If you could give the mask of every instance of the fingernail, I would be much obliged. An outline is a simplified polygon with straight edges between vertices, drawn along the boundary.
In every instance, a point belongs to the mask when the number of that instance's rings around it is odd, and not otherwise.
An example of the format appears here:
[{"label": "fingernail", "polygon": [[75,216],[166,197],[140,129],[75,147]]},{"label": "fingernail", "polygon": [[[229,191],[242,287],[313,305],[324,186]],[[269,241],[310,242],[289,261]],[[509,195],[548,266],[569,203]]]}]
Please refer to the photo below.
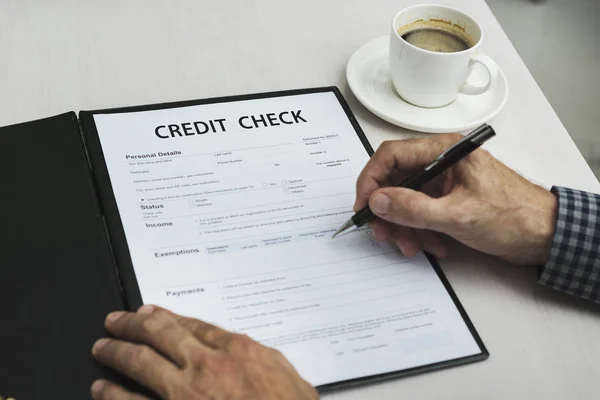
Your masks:
[{"label": "fingernail", "polygon": [[398,242],[397,240],[396,245],[404,256],[406,255],[405,249],[404,249],[402,244],[399,240]]},{"label": "fingernail", "polygon": [[137,313],[142,314],[151,314],[154,310],[154,306],[148,305],[144,305],[138,309]]},{"label": "fingernail", "polygon": [[119,311],[115,311],[117,312],[113,312],[107,315],[106,320],[107,323],[113,323],[115,322],[125,314],[125,312]]},{"label": "fingernail", "polygon": [[94,354],[101,349],[107,344],[109,340],[105,338],[104,338],[97,340],[94,344],[92,348],[92,353]]},{"label": "fingernail", "polygon": [[418,247],[416,248],[410,243],[403,243],[398,245],[404,255],[405,256],[411,258],[415,256],[418,252],[420,250]]},{"label": "fingernail", "polygon": [[100,394],[105,385],[105,382],[102,380],[97,380],[93,382],[93,383],[90,390],[93,398],[97,398]]},{"label": "fingernail", "polygon": [[380,215],[386,215],[389,211],[391,200],[388,196],[382,193],[377,193],[370,199],[370,205],[371,209],[375,214]]}]

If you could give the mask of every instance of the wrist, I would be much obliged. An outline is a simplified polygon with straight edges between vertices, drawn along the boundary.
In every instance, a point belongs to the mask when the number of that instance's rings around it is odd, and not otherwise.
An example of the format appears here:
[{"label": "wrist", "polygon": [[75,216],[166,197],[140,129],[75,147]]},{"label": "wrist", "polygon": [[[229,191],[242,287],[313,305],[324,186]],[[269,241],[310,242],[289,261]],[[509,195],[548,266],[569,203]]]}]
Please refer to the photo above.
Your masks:
[{"label": "wrist", "polygon": [[535,265],[544,265],[548,260],[553,241],[556,228],[556,224],[558,204],[558,198],[551,192],[543,189],[543,194],[539,200],[539,213],[535,221],[533,237],[536,244],[535,253],[533,259]]}]

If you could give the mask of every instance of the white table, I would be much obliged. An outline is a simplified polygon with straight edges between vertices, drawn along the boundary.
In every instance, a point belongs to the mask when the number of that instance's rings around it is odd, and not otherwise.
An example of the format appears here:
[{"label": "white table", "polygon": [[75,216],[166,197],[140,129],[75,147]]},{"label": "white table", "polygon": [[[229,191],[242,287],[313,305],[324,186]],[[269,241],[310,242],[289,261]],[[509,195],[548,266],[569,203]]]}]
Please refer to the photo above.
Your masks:
[{"label": "white table", "polygon": [[[416,135],[386,123],[367,112],[350,93],[344,78],[345,64],[354,50],[370,39],[387,34],[391,17],[412,0],[195,1],[191,0],[58,0],[54,1],[6,0],[0,2],[0,126],[74,110],[112,107],[315,86],[339,85],[374,147],[384,140]],[[326,395],[326,399],[589,399],[595,397],[600,373],[600,308],[536,286],[535,271],[507,265],[459,247],[453,257],[442,266],[491,353],[489,361]],[[600,192],[600,186],[486,4],[481,0],[446,0],[441,2],[463,9],[479,20],[485,31],[483,50],[494,58],[507,75],[511,96],[502,113],[491,122],[500,135],[486,147],[494,154],[535,181]]]}]

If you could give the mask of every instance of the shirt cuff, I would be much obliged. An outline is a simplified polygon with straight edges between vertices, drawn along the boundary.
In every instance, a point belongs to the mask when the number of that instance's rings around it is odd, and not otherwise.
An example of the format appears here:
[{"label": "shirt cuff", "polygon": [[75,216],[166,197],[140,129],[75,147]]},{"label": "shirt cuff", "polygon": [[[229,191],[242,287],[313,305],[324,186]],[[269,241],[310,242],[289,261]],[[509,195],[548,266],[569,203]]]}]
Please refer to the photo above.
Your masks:
[{"label": "shirt cuff", "polygon": [[558,208],[556,228],[548,261],[539,271],[539,283],[554,289],[595,302],[600,303],[600,195],[585,192],[561,187],[553,187],[552,191],[558,198]]}]

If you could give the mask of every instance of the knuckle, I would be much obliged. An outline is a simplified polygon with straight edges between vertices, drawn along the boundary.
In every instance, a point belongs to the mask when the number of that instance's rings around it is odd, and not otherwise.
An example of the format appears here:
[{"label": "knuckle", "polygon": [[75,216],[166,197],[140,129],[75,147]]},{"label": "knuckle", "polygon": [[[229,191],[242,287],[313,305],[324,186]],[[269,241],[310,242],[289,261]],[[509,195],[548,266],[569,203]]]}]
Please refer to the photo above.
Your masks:
[{"label": "knuckle", "polygon": [[495,160],[493,156],[485,149],[479,148],[467,157],[466,161],[477,168],[482,168],[489,167],[489,164]]},{"label": "knuckle", "polygon": [[382,142],[377,151],[384,152],[386,152],[390,150],[390,149],[393,145],[394,141],[388,140]]},{"label": "knuckle", "polygon": [[237,340],[248,343],[257,343],[246,334],[234,334],[234,336],[236,339]]},{"label": "knuckle", "polygon": [[147,365],[153,361],[153,350],[149,347],[146,345],[142,345],[140,351],[139,349],[138,358],[140,365],[146,366]]},{"label": "knuckle", "polygon": [[235,339],[246,346],[254,346],[259,344],[252,339],[246,334],[235,334],[234,337]]},{"label": "knuckle", "polygon": [[492,157],[491,153],[487,150],[480,147],[480,148],[476,150],[479,150],[473,153],[476,154],[481,158],[490,158]]},{"label": "knuckle", "polygon": [[390,155],[390,154],[394,152],[397,141],[389,140],[383,141],[376,151],[374,155],[374,159],[379,160],[387,159]]},{"label": "knuckle", "polygon": [[206,352],[202,349],[197,347],[193,347],[186,351],[187,360],[192,368],[202,368],[206,362]]},{"label": "knuckle", "polygon": [[245,352],[249,352],[253,350],[258,344],[258,343],[253,340],[248,336],[244,334],[232,334],[230,341],[230,346],[234,347],[236,351]]},{"label": "knuckle", "polygon": [[160,313],[153,313],[142,321],[141,324],[142,331],[143,331],[149,334],[153,334],[158,332],[168,327],[170,322],[170,321],[164,314]]},{"label": "knuckle", "polygon": [[409,221],[414,221],[419,208],[418,201],[414,197],[406,196],[393,196],[392,199],[392,208],[391,213],[397,218],[405,219]]},{"label": "knuckle", "polygon": [[412,214],[416,213],[416,210],[417,212],[419,206],[418,202],[416,198],[411,196],[405,196],[407,197],[397,199],[396,204],[396,208],[399,209],[405,208]]},{"label": "knuckle", "polygon": [[150,348],[144,345],[136,346],[131,348],[125,355],[125,359],[130,366],[137,367],[142,366],[146,364],[149,360],[151,351]]},{"label": "knuckle", "polygon": [[213,327],[211,327],[204,332],[204,338],[207,342],[212,343],[218,342],[221,335],[220,330],[220,329]]},{"label": "knuckle", "polygon": [[270,353],[273,358],[279,361],[283,361],[287,362],[287,360],[281,351],[278,350],[273,348],[267,348],[269,353]]},{"label": "knuckle", "polygon": [[476,220],[473,213],[462,208],[452,208],[450,211],[451,218],[451,222],[452,222],[454,226],[462,228],[469,228],[475,225]]},{"label": "knuckle", "polygon": [[249,343],[250,339],[247,335],[243,334],[232,334],[231,339],[232,343],[239,345],[247,346]]},{"label": "knuckle", "polygon": [[428,207],[423,202],[422,198],[419,196],[401,196],[396,200],[396,204],[393,211],[399,223],[405,224],[413,228],[426,229],[430,229],[433,223],[431,213]]}]

